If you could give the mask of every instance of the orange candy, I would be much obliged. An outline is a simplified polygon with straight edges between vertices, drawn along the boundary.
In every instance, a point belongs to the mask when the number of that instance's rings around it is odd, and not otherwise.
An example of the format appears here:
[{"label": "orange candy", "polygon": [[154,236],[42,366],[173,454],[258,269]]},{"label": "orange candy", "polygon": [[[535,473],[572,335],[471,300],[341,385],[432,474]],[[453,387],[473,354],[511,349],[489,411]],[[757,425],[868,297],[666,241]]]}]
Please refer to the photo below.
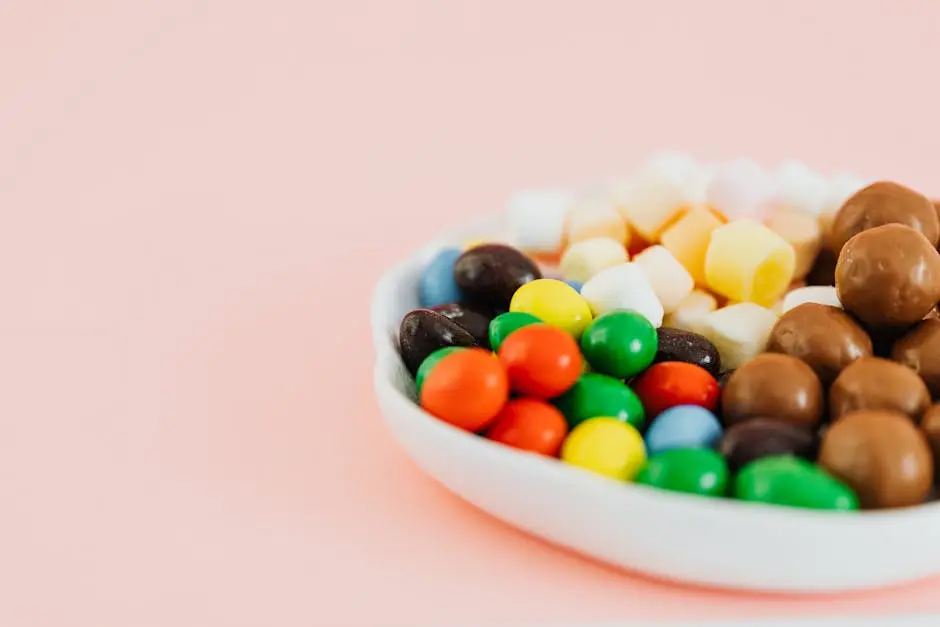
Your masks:
[{"label": "orange candy", "polygon": [[506,370],[512,390],[527,395],[542,398],[552,398],[565,392],[574,384],[582,372],[582,358],[578,344],[570,334],[556,327],[545,324],[534,324],[515,331],[505,339],[499,349],[499,358]]},{"label": "orange candy", "polygon": [[519,449],[549,456],[557,456],[568,431],[566,420],[560,411],[546,401],[532,398],[521,398],[507,403],[485,435],[492,440]]},{"label": "orange candy", "polygon": [[422,408],[442,420],[467,431],[478,432],[493,422],[508,400],[509,388],[507,374],[500,360],[494,358],[493,353],[479,348],[471,348],[446,355],[429,373],[421,389],[420,402]]}]

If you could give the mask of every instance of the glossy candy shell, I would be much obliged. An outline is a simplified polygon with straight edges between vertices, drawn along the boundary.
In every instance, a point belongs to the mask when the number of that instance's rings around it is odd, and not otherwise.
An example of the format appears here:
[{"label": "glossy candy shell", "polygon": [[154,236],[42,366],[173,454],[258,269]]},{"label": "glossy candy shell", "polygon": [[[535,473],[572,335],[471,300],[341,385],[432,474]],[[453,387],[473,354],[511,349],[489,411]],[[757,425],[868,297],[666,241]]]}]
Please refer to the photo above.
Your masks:
[{"label": "glossy candy shell", "polygon": [[376,358],[373,380],[380,410],[390,430],[410,457],[426,472],[469,503],[514,526],[546,540],[606,563],[656,577],[714,587],[809,594],[885,587],[940,574],[940,503],[900,510],[844,514],[774,507],[723,499],[697,498],[613,481],[569,468],[556,460],[521,453],[450,426],[424,413],[414,403],[414,383],[398,356],[394,339],[401,317],[416,305],[417,281],[423,263],[444,245],[458,245],[471,238],[505,239],[501,218],[492,218],[452,232],[389,269],[375,289],[372,305],[372,321]]}]

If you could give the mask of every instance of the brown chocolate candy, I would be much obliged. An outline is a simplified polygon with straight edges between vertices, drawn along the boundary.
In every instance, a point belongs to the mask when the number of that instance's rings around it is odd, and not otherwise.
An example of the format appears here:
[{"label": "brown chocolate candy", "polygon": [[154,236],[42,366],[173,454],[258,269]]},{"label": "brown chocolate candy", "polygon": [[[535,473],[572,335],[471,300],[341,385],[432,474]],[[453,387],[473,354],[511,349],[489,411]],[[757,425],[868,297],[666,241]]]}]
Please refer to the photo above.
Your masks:
[{"label": "brown chocolate candy", "polygon": [[457,323],[440,313],[426,309],[418,309],[410,312],[404,316],[400,324],[399,337],[400,354],[409,372],[414,376],[424,359],[440,348],[452,346],[470,347],[477,344],[473,335]]},{"label": "brown chocolate candy", "polygon": [[748,463],[763,457],[781,455],[792,455],[811,460],[815,459],[817,444],[816,438],[813,432],[781,421],[764,418],[753,418],[728,428],[719,442],[718,450],[726,459],[730,469],[735,472]]},{"label": "brown chocolate candy", "polygon": [[836,286],[839,298],[845,309],[873,328],[909,325],[922,320],[940,299],[940,253],[921,233],[907,226],[896,224],[888,224],[863,231],[850,239],[842,249],[836,267]]},{"label": "brown chocolate candy", "polygon": [[503,311],[508,310],[511,299],[517,289],[528,282],[542,278],[541,270],[532,259],[513,247],[499,244],[483,244],[467,250],[455,261],[454,270],[455,281],[462,291],[473,303]]},{"label": "brown chocolate candy", "polygon": [[457,323],[471,334],[479,346],[488,349],[490,348],[489,337],[489,324],[494,316],[486,310],[459,303],[452,303],[434,306],[430,309]]},{"label": "brown chocolate candy", "polygon": [[819,253],[814,263],[804,281],[807,286],[831,286],[835,284],[835,270],[837,262],[837,255],[828,249],[823,248]]},{"label": "brown chocolate candy", "polygon": [[921,428],[925,435],[933,453],[935,476],[940,473],[940,402],[930,407],[924,415],[921,424]]},{"label": "brown chocolate candy", "polygon": [[911,189],[893,182],[876,182],[860,190],[847,199],[834,218],[829,237],[829,244],[832,251],[838,254],[847,241],[857,234],[869,229],[888,224],[900,224],[908,226],[922,233],[935,248],[940,238],[940,221],[933,205],[925,196]]},{"label": "brown chocolate candy", "polygon": [[847,414],[863,410],[880,410],[904,414],[918,422],[930,404],[931,399],[924,381],[912,370],[898,363],[878,357],[864,357],[857,360],[843,370],[833,383],[829,392],[829,405],[830,417],[834,421]]},{"label": "brown chocolate candy", "polygon": [[857,493],[862,508],[873,509],[912,506],[924,502],[931,489],[934,473],[933,457],[925,435],[904,415],[885,411],[862,411],[848,414],[829,428],[822,439],[818,460],[819,465],[851,487]]},{"label": "brown chocolate candy", "polygon": [[814,303],[804,303],[784,313],[772,329],[766,351],[790,355],[807,363],[815,372],[824,386],[829,386],[844,368],[859,358],[872,355],[872,341],[866,332],[847,314],[836,307]]},{"label": "brown chocolate candy", "polygon": [[924,380],[931,394],[935,397],[940,396],[940,320],[933,318],[922,322],[906,335],[895,342],[891,354],[892,359],[910,368]]},{"label": "brown chocolate candy", "polygon": [[722,390],[721,403],[723,419],[726,425],[734,425],[749,419],[759,417],[776,419],[800,427],[813,428],[822,417],[824,396],[821,383],[812,368],[802,361],[792,356],[774,353],[764,353],[746,362],[733,372]]}]

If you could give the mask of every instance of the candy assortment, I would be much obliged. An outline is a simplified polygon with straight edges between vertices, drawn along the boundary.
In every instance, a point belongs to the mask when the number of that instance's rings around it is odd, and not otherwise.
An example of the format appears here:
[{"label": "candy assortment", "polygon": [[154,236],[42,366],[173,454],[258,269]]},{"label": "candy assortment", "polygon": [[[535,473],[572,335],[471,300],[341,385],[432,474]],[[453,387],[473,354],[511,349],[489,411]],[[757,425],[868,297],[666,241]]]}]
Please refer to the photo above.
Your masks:
[{"label": "candy assortment", "polygon": [[940,208],[920,193],[893,182],[867,182],[842,174],[827,178],[798,163],[787,163],[771,173],[749,160],[703,165],[684,155],[663,154],[651,159],[626,180],[601,189],[525,191],[509,198],[507,238],[440,250],[425,266],[419,282],[419,307],[402,318],[398,340],[403,362],[414,377],[418,404],[437,419],[523,453],[546,456],[614,480],[710,498],[728,498],[780,506],[840,511],[914,506],[931,498],[940,459],[940,282]]}]

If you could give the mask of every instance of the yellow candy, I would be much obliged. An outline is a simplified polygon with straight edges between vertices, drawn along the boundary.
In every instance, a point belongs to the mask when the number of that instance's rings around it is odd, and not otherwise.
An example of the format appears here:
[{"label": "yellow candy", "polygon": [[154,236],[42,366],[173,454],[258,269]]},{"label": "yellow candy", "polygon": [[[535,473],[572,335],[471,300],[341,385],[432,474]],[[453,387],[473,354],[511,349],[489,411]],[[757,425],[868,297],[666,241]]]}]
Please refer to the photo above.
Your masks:
[{"label": "yellow candy", "polygon": [[592,313],[587,303],[576,290],[564,282],[553,279],[538,279],[525,284],[516,291],[510,303],[510,311],[530,313],[546,323],[560,328],[578,339],[592,320]]},{"label": "yellow candy", "polygon": [[643,438],[633,426],[611,417],[597,417],[586,420],[573,429],[565,440],[561,452],[562,461],[619,481],[631,481],[646,461],[646,452]]},{"label": "yellow candy", "polygon": [[785,211],[778,211],[768,219],[767,225],[794,248],[796,259],[794,274],[794,279],[803,279],[812,267],[820,250],[822,232],[819,221],[814,217],[808,214]]},{"label": "yellow candy", "polygon": [[687,212],[677,221],[666,229],[661,236],[661,243],[687,270],[697,285],[705,285],[706,281],[704,268],[706,255],[712,232],[721,226],[723,222],[713,211],[706,207],[695,207]]},{"label": "yellow candy", "polygon": [[713,230],[705,261],[705,272],[707,283],[712,290],[733,301],[742,302],[752,302],[770,308],[784,293],[792,281],[796,260],[795,251],[791,245],[765,225],[752,220],[741,219]]}]

